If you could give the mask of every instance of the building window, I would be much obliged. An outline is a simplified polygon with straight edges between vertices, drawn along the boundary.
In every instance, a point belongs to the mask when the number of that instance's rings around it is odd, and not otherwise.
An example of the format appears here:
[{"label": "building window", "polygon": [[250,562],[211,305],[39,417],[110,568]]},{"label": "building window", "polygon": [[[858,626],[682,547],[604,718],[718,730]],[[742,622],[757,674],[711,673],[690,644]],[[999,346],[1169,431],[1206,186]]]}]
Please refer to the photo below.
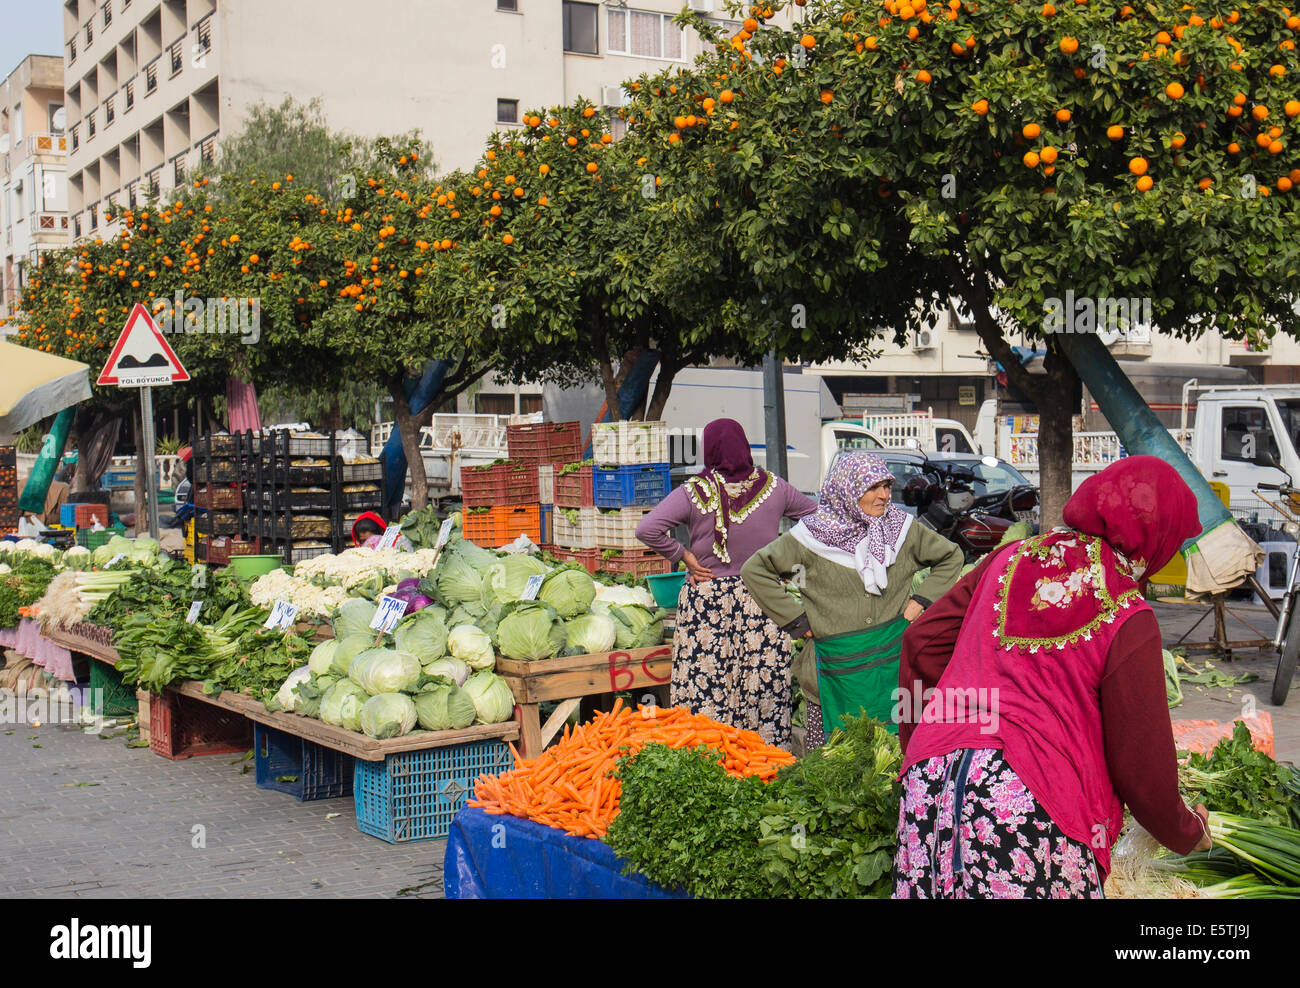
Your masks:
[{"label": "building window", "polygon": [[98,223],[98,208],[97,204],[92,204],[89,208],[89,229],[93,230],[97,229]]},{"label": "building window", "polygon": [[112,123],[115,119],[114,100],[114,96],[108,96],[104,102],[106,126]]},{"label": "building window", "polygon": [[86,23],[85,28],[85,37],[87,46],[90,46],[93,42],[94,36],[93,23],[93,19]]},{"label": "building window", "polygon": [[518,111],[519,100],[515,99],[499,99],[497,101],[497,123],[514,124],[519,122]]},{"label": "building window", "polygon": [[129,111],[134,106],[134,81],[129,81],[124,88],[124,96],[125,110]]},{"label": "building window", "polygon": [[95,115],[94,108],[88,114],[86,118],[88,139],[94,137],[96,132]]},{"label": "building window", "polygon": [[511,12],[518,12],[518,5],[517,0],[497,0],[497,4],[496,8],[498,11]]},{"label": "building window", "polygon": [[75,35],[68,43],[69,56],[68,59],[69,65],[76,61],[77,54],[77,45]]},{"label": "building window", "polygon": [[201,56],[211,51],[212,47],[211,34],[211,13],[198,24],[196,31],[196,41],[195,52],[196,56]]},{"label": "building window", "polygon": [[598,21],[598,4],[564,1],[563,8],[563,50],[568,52],[598,55],[597,25]]},{"label": "building window", "polygon": [[177,156],[173,162],[173,185],[178,186],[183,185],[185,181],[185,166],[183,156]]},{"label": "building window", "polygon": [[210,166],[214,164],[215,158],[215,133],[200,142],[199,147],[200,159],[203,164]]},{"label": "building window", "polygon": [[145,68],[145,77],[146,95],[153,93],[157,87],[157,62],[156,60]]},{"label": "building window", "polygon": [[183,68],[183,58],[182,41],[177,41],[170,46],[169,51],[171,72],[171,76],[175,76],[181,72]]},{"label": "building window", "polygon": [[608,12],[608,52],[643,57],[677,60],[682,60],[682,30],[671,23],[673,15],[642,11],[610,8]]},{"label": "building window", "polygon": [[78,214],[74,219],[74,236],[79,238],[82,233],[81,217]]},{"label": "building window", "polygon": [[79,147],[79,125],[74,125],[71,129],[72,148],[75,152]]},{"label": "building window", "polygon": [[106,2],[102,8],[103,24],[106,28],[110,25],[112,21],[111,0],[110,2]]}]

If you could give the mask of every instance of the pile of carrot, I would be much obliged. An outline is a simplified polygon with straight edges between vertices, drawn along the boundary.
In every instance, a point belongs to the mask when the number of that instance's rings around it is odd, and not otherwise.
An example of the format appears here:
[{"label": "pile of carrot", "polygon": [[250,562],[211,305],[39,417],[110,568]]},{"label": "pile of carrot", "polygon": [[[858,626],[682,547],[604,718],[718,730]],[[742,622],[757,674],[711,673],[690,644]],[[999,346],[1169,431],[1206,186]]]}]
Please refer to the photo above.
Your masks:
[{"label": "pile of carrot", "polygon": [[500,775],[483,775],[476,781],[475,798],[467,803],[488,813],[519,816],[580,836],[603,837],[619,810],[621,782],[610,775],[620,758],[652,742],[675,748],[704,746],[722,753],[724,770],[735,777],[754,776],[769,782],[780,768],[796,761],[790,753],[765,743],[756,732],[735,728],[680,708],[641,707],[636,710],[624,707],[620,698],[611,710],[570,732],[567,726],[561,740],[536,758],[524,759],[515,753],[515,768]]}]

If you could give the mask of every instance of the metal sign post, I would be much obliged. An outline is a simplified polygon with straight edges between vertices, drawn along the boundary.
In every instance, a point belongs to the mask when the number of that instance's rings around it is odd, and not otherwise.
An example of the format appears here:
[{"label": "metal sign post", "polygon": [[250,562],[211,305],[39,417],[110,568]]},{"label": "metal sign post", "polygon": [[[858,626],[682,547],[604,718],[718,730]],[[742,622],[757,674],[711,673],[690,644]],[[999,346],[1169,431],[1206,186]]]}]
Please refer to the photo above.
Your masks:
[{"label": "metal sign post", "polygon": [[[149,534],[151,538],[158,539],[158,479],[156,473],[156,461],[153,454],[156,447],[153,413],[152,386],[143,386],[140,390],[142,425],[141,433],[143,450],[137,450],[137,470],[145,470],[147,512]],[[138,535],[139,527],[137,522],[136,529]]]}]

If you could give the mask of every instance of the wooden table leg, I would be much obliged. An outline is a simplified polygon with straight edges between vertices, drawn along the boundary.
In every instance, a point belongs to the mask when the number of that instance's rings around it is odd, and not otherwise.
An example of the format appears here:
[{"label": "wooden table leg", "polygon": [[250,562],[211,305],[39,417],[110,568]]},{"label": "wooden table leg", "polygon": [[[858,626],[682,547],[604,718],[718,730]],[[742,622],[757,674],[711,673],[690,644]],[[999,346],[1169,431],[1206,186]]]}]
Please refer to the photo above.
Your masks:
[{"label": "wooden table leg", "polygon": [[528,704],[516,704],[515,711],[515,718],[520,726],[519,752],[523,758],[533,758],[541,753],[543,746],[539,715],[539,706],[536,702]]},{"label": "wooden table leg", "polygon": [[572,713],[581,704],[581,698],[572,698],[560,702],[540,731],[540,743],[543,747],[551,742],[563,728],[564,724]]}]

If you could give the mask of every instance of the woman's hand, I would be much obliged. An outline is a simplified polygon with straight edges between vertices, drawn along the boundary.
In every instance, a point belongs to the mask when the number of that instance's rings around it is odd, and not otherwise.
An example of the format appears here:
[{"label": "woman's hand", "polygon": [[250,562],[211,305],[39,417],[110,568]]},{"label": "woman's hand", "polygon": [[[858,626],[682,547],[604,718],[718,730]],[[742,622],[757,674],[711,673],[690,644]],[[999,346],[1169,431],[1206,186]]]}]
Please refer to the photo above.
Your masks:
[{"label": "woman's hand", "polygon": [[1193,850],[1200,851],[1210,850],[1213,845],[1212,839],[1209,832],[1208,815],[1208,811],[1206,807],[1203,803],[1198,803],[1193,811],[1201,820],[1204,828],[1204,833],[1202,838]]},{"label": "woman's hand", "polygon": [[687,579],[693,585],[711,580],[713,575],[711,570],[701,565],[693,553],[686,551],[682,557],[687,567]]},{"label": "woman's hand", "polygon": [[915,600],[909,600],[905,606],[902,614],[903,618],[910,623],[920,616],[924,610],[924,606]]}]

